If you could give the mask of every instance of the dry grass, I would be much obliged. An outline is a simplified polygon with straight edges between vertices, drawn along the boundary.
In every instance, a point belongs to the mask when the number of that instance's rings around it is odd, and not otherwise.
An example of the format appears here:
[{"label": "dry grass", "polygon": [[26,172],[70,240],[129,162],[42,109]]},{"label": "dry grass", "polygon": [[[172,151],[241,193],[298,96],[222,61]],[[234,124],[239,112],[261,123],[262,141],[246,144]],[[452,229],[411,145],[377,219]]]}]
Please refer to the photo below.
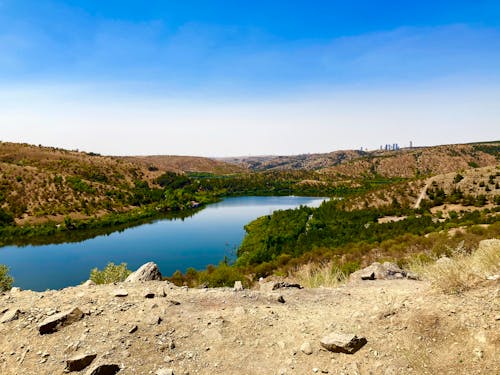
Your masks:
[{"label": "dry grass", "polygon": [[453,254],[451,258],[442,258],[431,264],[414,263],[410,266],[412,270],[418,274],[424,279],[430,281],[434,288],[445,293],[459,293],[475,287],[487,278],[496,275],[500,274],[500,240],[493,239],[481,241],[477,249],[470,254],[465,251],[462,242],[457,248],[452,251]]},{"label": "dry grass", "polygon": [[303,286],[308,288],[329,287],[335,288],[346,281],[347,275],[330,262],[327,263],[322,263],[318,264],[314,263],[310,263],[303,265],[289,273],[289,278],[295,281]]}]

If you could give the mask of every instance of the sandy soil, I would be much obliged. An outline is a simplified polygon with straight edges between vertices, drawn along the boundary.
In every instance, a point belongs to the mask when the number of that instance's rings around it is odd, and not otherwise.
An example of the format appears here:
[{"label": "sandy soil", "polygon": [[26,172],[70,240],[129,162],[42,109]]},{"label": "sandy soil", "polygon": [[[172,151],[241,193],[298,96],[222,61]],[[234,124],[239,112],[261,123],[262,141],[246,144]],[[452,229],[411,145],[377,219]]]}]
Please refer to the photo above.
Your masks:
[{"label": "sandy soil", "polygon": [[[43,293],[13,290],[0,296],[0,313],[20,309],[19,319],[0,324],[0,374],[63,374],[67,359],[79,354],[96,353],[98,358],[82,373],[99,364],[118,364],[121,368],[120,374],[153,374],[161,368],[173,370],[175,374],[414,374],[495,374],[500,370],[500,337],[499,280],[486,281],[482,287],[461,295],[444,295],[433,292],[425,282],[409,280],[377,280],[352,283],[336,289],[281,289],[271,292],[271,283],[261,284],[261,290],[201,289],[178,288],[166,282],[157,281],[98,286],[81,286]],[[331,332],[354,333],[367,339],[368,343],[353,355],[329,352],[320,346],[320,338]],[[82,319],[51,334],[40,335],[37,327],[46,317],[77,305],[85,314]],[[305,354],[300,348],[305,342],[310,344],[313,354]],[[128,296],[115,297],[116,289],[126,289]],[[156,297],[148,299],[143,296],[150,290]],[[280,295],[285,299],[284,303],[277,301]]]}]

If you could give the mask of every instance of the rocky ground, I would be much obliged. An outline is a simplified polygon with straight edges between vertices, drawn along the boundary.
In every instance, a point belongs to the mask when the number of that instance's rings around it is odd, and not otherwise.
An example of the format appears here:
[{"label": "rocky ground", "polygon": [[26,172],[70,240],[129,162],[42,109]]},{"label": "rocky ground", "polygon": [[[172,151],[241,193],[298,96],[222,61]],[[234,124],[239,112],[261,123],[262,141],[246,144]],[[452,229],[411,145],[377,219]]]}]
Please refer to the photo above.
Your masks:
[{"label": "rocky ground", "polygon": [[[209,289],[186,289],[161,281],[131,282],[98,286],[86,285],[55,291],[40,292],[13,290],[0,296],[0,374],[59,374],[71,371],[84,374],[236,374],[492,374],[500,372],[500,280],[487,280],[478,288],[460,295],[445,295],[432,291],[427,283],[412,279],[355,281],[335,289],[322,288],[314,289],[283,288],[272,290],[274,283],[262,283],[257,290]],[[353,354],[330,352],[319,343],[329,333],[352,333],[367,340],[366,344]]]}]

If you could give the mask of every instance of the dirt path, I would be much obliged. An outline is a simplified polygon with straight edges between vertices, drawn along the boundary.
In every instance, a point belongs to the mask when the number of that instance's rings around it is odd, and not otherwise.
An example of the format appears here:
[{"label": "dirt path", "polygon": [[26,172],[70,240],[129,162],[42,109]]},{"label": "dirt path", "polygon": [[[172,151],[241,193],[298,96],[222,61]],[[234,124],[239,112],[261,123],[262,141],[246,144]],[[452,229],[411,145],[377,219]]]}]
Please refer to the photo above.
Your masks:
[{"label": "dirt path", "polygon": [[420,204],[422,200],[425,196],[428,188],[431,182],[429,181],[427,181],[420,194],[414,206],[414,209],[416,209],[420,208]]},{"label": "dirt path", "polygon": [[[500,341],[499,283],[495,281],[480,289],[461,296],[446,296],[433,294],[426,283],[408,280],[363,281],[334,289],[282,289],[272,292],[269,285],[263,285],[262,290],[192,289],[178,288],[164,282],[154,282],[86,287],[82,286],[40,293],[28,291],[6,293],[0,297],[0,314],[7,309],[21,311],[18,320],[0,324],[0,374],[63,374],[66,359],[78,354],[95,353],[97,357],[92,364],[118,364],[121,368],[120,374],[155,374],[160,368],[173,369],[175,374],[312,374],[317,373],[340,374],[478,374],[493,373],[500,368],[498,352]],[[331,332],[353,333],[367,338],[368,343],[356,353],[351,355],[328,352],[320,346],[319,339]],[[51,334],[40,335],[37,326],[43,319],[76,305],[86,314],[82,319]],[[128,296],[114,297],[116,288],[125,288]],[[312,354],[307,354],[300,350],[304,343],[310,343]],[[154,292],[156,297],[148,299],[143,296],[148,291]],[[279,294],[285,299],[284,304],[278,301]]]}]

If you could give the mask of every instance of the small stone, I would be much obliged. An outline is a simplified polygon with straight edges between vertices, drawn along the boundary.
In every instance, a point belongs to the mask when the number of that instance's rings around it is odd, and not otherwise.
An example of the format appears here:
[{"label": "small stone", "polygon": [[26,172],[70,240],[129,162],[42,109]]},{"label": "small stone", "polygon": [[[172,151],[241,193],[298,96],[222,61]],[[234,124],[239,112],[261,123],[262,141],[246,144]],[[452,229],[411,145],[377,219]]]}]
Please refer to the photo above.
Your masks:
[{"label": "small stone", "polygon": [[128,296],[128,291],[122,288],[121,289],[117,289],[112,292],[112,295],[116,297],[124,297]]},{"label": "small stone", "polygon": [[347,334],[331,333],[321,339],[320,344],[326,349],[333,352],[339,352],[348,354],[352,354],[359,350],[363,346],[367,343],[366,338],[362,337],[358,337],[353,334]]},{"label": "small stone", "polygon": [[305,342],[301,345],[300,349],[303,353],[307,355],[311,355],[313,352],[311,345],[309,342]]},{"label": "small stone", "polygon": [[18,319],[19,318],[20,310],[18,309],[14,309],[6,311],[0,320],[0,323],[5,323],[13,321]]},{"label": "small stone", "polygon": [[138,330],[138,326],[137,325],[133,325],[128,332],[131,334],[137,331]]},{"label": "small stone", "polygon": [[82,286],[87,287],[91,287],[96,285],[96,283],[95,282],[91,280],[89,280],[85,281],[82,285]]},{"label": "small stone", "polygon": [[90,375],[114,375],[118,373],[121,369],[119,365],[113,364],[103,364],[95,367],[90,370],[85,374]]},{"label": "small stone", "polygon": [[158,369],[155,373],[155,375],[174,375],[174,373],[173,369],[169,368],[160,368],[162,369]]},{"label": "small stone", "polygon": [[234,291],[241,291],[243,290],[243,286],[241,281],[235,281],[234,286]]},{"label": "small stone", "polygon": [[277,302],[281,303],[285,303],[285,300],[283,296],[281,295],[279,295],[276,300],[277,300]]},{"label": "small stone", "polygon": [[146,291],[144,294],[144,298],[149,299],[151,299],[155,297],[155,293],[154,293],[150,291]]},{"label": "small stone", "polygon": [[170,304],[175,305],[180,305],[180,302],[179,302],[175,300],[170,300],[170,302],[169,300]]},{"label": "small stone", "polygon": [[319,368],[314,368],[311,370],[315,373],[318,373],[319,372]]},{"label": "small stone", "polygon": [[75,371],[80,371],[89,366],[97,356],[97,354],[82,354],[71,358],[66,361],[66,370],[70,372]]}]

